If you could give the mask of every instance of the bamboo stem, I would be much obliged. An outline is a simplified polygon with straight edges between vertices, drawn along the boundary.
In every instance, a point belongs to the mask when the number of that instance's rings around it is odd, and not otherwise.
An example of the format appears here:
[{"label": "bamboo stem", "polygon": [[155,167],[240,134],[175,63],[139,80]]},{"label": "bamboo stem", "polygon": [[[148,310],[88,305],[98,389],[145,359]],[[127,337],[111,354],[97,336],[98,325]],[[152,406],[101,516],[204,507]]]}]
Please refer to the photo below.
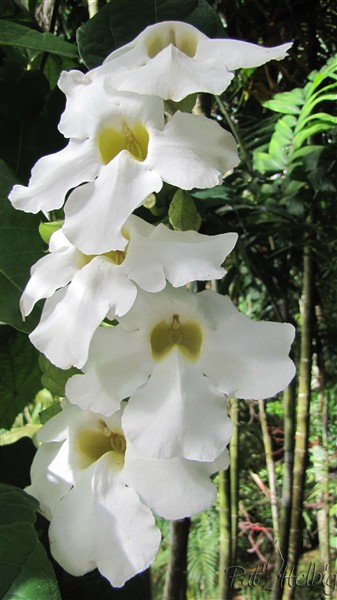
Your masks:
[{"label": "bamboo stem", "polygon": [[171,548],[169,561],[166,575],[163,600],[186,600],[187,596],[187,556],[188,538],[190,526],[190,518],[180,519],[171,523],[170,544]]},{"label": "bamboo stem", "polygon": [[231,560],[235,565],[237,550],[238,522],[238,502],[239,480],[238,460],[239,452],[239,427],[238,423],[239,419],[239,400],[232,398],[230,402],[230,416],[233,423],[234,429],[233,435],[231,439],[229,448],[230,450],[230,489],[231,521]]},{"label": "bamboo stem", "polygon": [[[312,344],[313,314],[313,262],[311,248],[308,244],[304,249],[303,268],[303,282],[302,301],[300,306],[302,326],[299,373],[299,387],[296,430],[292,505],[289,538],[287,568],[296,573],[302,542],[302,532],[301,523],[304,489],[306,476],[307,452],[309,429],[309,411],[311,395]],[[284,589],[283,600],[290,600],[294,599],[295,589],[289,586]]]},{"label": "bamboo stem", "polygon": [[232,565],[231,556],[231,534],[230,489],[230,481],[229,470],[219,472],[219,489],[218,493],[219,509],[219,528],[220,532],[219,541],[219,581],[218,585],[219,593],[219,600],[229,600],[232,596],[232,591],[226,569]]},{"label": "bamboo stem", "polygon": [[279,540],[279,517],[277,497],[276,481],[274,463],[272,453],[272,443],[268,428],[267,416],[265,408],[265,404],[263,400],[259,400],[259,408],[260,420],[262,432],[268,475],[271,509],[274,534],[274,540]]}]

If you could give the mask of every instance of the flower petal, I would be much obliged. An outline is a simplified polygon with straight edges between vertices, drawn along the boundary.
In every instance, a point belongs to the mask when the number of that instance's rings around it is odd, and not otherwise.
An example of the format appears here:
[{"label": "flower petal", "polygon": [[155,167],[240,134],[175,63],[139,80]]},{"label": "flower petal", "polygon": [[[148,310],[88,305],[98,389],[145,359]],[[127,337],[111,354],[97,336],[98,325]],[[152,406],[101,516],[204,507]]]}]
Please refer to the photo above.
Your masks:
[{"label": "flower petal", "polygon": [[232,82],[233,74],[229,73],[224,64],[220,67],[201,60],[197,61],[189,57],[171,44],[163,50],[151,60],[144,52],[146,63],[135,68],[129,69],[121,69],[112,75],[111,85],[120,90],[132,90],[138,93],[158,96],[178,102],[191,94],[215,88],[218,95]]},{"label": "flower petal", "polygon": [[80,187],[73,191],[69,197],[65,209],[66,220],[63,229],[65,234],[73,244],[87,254],[98,254],[115,250],[123,250],[128,242],[122,234],[122,229],[127,219],[134,209],[141,205],[150,193],[159,191],[162,186],[162,181],[159,175],[145,167],[144,163],[140,163],[131,157],[127,151],[123,151],[114,159],[103,167],[96,181]]},{"label": "flower petal", "polygon": [[274,47],[264,47],[259,45],[238,40],[226,39],[213,39],[200,41],[195,58],[206,61],[214,61],[224,64],[229,71],[232,71],[241,68],[250,68],[260,66],[272,60],[281,60],[285,58],[289,49],[292,47],[292,43],[287,43]]},{"label": "flower petal", "polygon": [[76,375],[69,379],[66,386],[66,394],[70,401],[84,409],[90,410],[108,416],[113,414],[119,407],[120,401],[130,396],[138,386],[142,385],[147,379],[151,371],[152,365],[152,359],[144,339],[144,333],[139,331],[133,332],[124,331],[120,326],[105,328],[99,328],[93,338],[88,361],[84,367],[85,375]]},{"label": "flower petal", "polygon": [[20,185],[15,185],[10,193],[9,198],[15,208],[27,212],[37,213],[41,210],[44,212],[63,207],[66,193],[72,188],[84,182],[92,181],[97,175],[101,166],[98,161],[98,152],[92,140],[79,141],[71,139],[69,143],[62,151],[40,158],[33,168],[28,187]]},{"label": "flower petal", "polygon": [[56,365],[64,369],[74,366],[81,368],[87,360],[90,342],[95,331],[109,312],[123,314],[129,310],[135,299],[137,292],[136,286],[129,280],[123,270],[106,258],[98,256],[76,273],[66,290],[56,293],[46,302],[39,325],[30,335],[31,342]]},{"label": "flower petal", "polygon": [[218,95],[228,87],[233,76],[231,71],[240,68],[255,67],[274,59],[279,60],[284,58],[291,44],[285,44],[271,48],[266,48],[253,44],[236,40],[220,39],[210,39],[190,24],[180,22],[168,21],[155,24],[148,27],[130,43],[110,54],[102,65],[107,68],[107,76],[110,68],[111,77],[108,84],[122,90],[131,90],[141,94],[151,94],[175,101],[179,101],[190,94],[198,92],[206,92]]},{"label": "flower petal", "polygon": [[[82,255],[74,246],[70,245],[45,256],[35,263],[31,270],[31,277],[26,286],[20,300],[20,306],[22,314],[26,316],[30,313],[33,307],[38,300],[52,296],[58,288],[63,287],[69,283],[74,275],[79,269],[83,260]],[[56,235],[62,231],[57,231]]]},{"label": "flower petal", "polygon": [[137,450],[132,444],[128,441],[125,459],[125,465],[123,471],[123,478],[127,484],[138,492],[141,498],[156,514],[167,519],[178,519],[190,516],[208,508],[216,498],[216,487],[211,483],[210,476],[212,469],[209,465],[214,463],[204,463],[188,460],[178,457],[168,460],[164,460],[146,457]]},{"label": "flower petal", "polygon": [[140,122],[147,126],[152,125],[161,129],[164,125],[164,114],[163,101],[157,97],[149,97],[145,98],[134,93],[132,89],[128,92],[119,92],[115,88],[106,85],[107,75],[105,66],[99,66],[84,75],[78,71],[63,72],[60,77],[58,85],[67,96],[67,104],[59,125],[60,131],[67,137],[83,139],[87,137],[96,136],[97,130],[104,123],[108,124],[120,119],[133,123]]},{"label": "flower petal", "polygon": [[198,365],[190,364],[175,346],[166,357],[156,364],[148,381],[133,393],[125,409],[122,421],[127,438],[145,455],[167,459],[178,456],[199,461],[212,461],[224,450],[232,434],[232,425],[228,417],[226,398],[210,380],[202,375]]},{"label": "flower petal", "polygon": [[[158,171],[164,181],[183,189],[202,188],[212,187],[222,182],[224,172],[230,170],[239,163],[239,159],[234,138],[231,134],[222,129],[220,125],[205,117],[182,113],[178,110],[167,124],[163,132],[157,131],[153,133],[152,151],[148,156],[146,162]],[[205,143],[205,140],[211,140],[211,143]]]},{"label": "flower petal", "polygon": [[131,577],[148,567],[156,555],[160,541],[160,533],[155,525],[153,516],[150,510],[140,502],[138,495],[131,488],[125,487],[109,468],[109,452],[90,468],[82,472],[73,488],[58,505],[52,520],[49,532],[52,553],[56,560],[72,575],[81,575],[97,567],[103,576],[107,578],[113,586],[120,587]]},{"label": "flower petal", "polygon": [[220,266],[224,260],[234,247],[238,237],[236,233],[223,234],[212,236],[203,235],[193,231],[180,232],[171,230],[161,223],[150,230],[149,234],[145,236],[138,232],[138,223],[140,219],[134,216],[128,225],[131,235],[126,258],[123,265],[131,280],[132,279],[143,289],[149,292],[158,292],[166,286],[166,278],[176,288],[194,280],[208,280],[222,278],[226,271]]},{"label": "flower petal", "polygon": [[41,445],[38,449],[33,461],[31,469],[31,485],[25,488],[25,491],[38,499],[40,504],[39,511],[50,521],[56,505],[66,493],[70,490],[72,483],[69,477],[69,472],[64,469],[64,474],[61,476],[55,473],[54,466],[55,462],[59,456],[63,442],[54,442]]},{"label": "flower petal", "polygon": [[259,322],[254,321],[239,312],[228,298],[222,297],[222,302],[214,292],[207,290],[199,294],[199,300],[204,306],[204,310],[214,319],[217,314],[219,324],[222,315],[222,322],[215,331],[209,330],[207,342],[203,346],[204,350],[201,359],[204,373],[213,379],[223,392],[229,395],[245,399],[260,399],[272,396],[285,388],[295,374],[295,367],[288,355],[295,331],[293,326],[287,323]]}]

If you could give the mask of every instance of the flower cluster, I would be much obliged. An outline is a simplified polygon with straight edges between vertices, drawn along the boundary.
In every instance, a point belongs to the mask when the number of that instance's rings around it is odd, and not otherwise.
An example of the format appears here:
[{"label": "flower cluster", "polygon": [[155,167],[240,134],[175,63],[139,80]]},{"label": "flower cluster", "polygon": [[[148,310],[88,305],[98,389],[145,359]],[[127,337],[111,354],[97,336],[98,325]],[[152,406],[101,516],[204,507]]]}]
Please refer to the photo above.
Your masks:
[{"label": "flower cluster", "polygon": [[[153,515],[179,520],[205,509],[214,501],[215,489],[209,476],[228,465],[227,448],[233,430],[227,411],[227,397],[263,399],[282,391],[294,376],[294,366],[288,355],[294,333],[292,325],[252,321],[238,311],[229,298],[208,290],[193,295],[185,286],[195,280],[221,279],[225,272],[222,264],[237,242],[236,232],[210,236],[191,231],[173,231],[163,224],[151,225],[133,213],[166,184],[182,190],[210,188],[222,182],[224,174],[239,163],[234,137],[213,120],[178,110],[180,101],[197,92],[223,93],[237,68],[258,66],[271,59],[282,60],[291,44],[269,48],[232,40],[211,40],[188,23],[164,22],[148,27],[132,42],[112,53],[102,65],[85,74],[78,71],[63,72],[58,83],[68,100],[58,128],[69,142],[61,152],[41,158],[33,169],[29,186],[15,185],[9,197],[15,208],[29,212],[47,212],[64,207],[64,223],[50,238],[49,253],[32,266],[31,277],[20,300],[23,317],[29,314],[37,300],[46,299],[40,322],[30,336],[32,343],[62,370],[74,366],[83,371],[69,379],[60,413],[49,420],[39,433],[40,444],[32,467],[30,493],[39,499],[41,511],[50,521],[49,535],[52,555],[70,574],[81,575],[97,567],[113,586],[122,586],[126,580],[149,566],[157,551],[161,539]],[[176,105],[171,117],[165,109],[167,99]]]}]

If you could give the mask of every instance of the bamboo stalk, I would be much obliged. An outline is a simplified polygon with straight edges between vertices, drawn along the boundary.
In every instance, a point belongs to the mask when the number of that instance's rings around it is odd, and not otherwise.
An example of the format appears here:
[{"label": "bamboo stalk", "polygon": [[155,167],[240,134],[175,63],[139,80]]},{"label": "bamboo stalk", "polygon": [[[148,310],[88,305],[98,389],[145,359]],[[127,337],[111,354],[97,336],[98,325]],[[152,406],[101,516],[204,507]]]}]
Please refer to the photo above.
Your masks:
[{"label": "bamboo stalk", "polygon": [[269,485],[271,510],[272,516],[274,535],[274,540],[279,540],[279,514],[278,507],[276,483],[275,470],[272,452],[272,443],[268,428],[267,416],[265,408],[265,404],[263,400],[259,400],[259,412],[264,446]]},{"label": "bamboo stalk", "polygon": [[[299,374],[299,385],[296,432],[295,439],[295,448],[292,507],[289,537],[287,569],[296,573],[301,548],[302,538],[301,522],[305,481],[306,477],[307,452],[309,429],[309,410],[311,395],[312,342],[313,316],[313,262],[311,249],[309,245],[304,247],[303,269],[303,280],[302,301],[300,305],[302,326],[301,331],[301,340]],[[293,600],[295,592],[295,587],[286,586],[283,595],[283,600]]]},{"label": "bamboo stalk", "polygon": [[220,532],[219,541],[219,574],[218,591],[219,600],[229,600],[232,596],[232,591],[226,569],[231,566],[232,562],[231,557],[231,529],[230,496],[230,481],[229,470],[219,472],[219,489],[218,493],[219,511],[219,528]]},{"label": "bamboo stalk", "polygon": [[[320,413],[322,417],[321,426],[321,445],[325,455],[324,462],[320,461],[319,468],[320,479],[322,487],[320,495],[322,506],[317,512],[317,516],[320,558],[321,562],[327,576],[325,582],[330,581],[331,570],[330,559],[330,510],[329,487],[329,455],[328,432],[328,397],[325,386],[325,376],[324,365],[322,355],[322,340],[319,333],[319,326],[321,321],[323,321],[323,314],[319,305],[316,309],[317,333],[317,359],[319,376],[320,402]],[[324,596],[329,600],[332,596],[332,587],[325,584],[324,589]]]},{"label": "bamboo stalk", "polygon": [[281,582],[283,580],[278,577],[287,562],[290,525],[292,501],[292,487],[293,475],[294,453],[295,425],[296,399],[296,380],[293,380],[283,393],[284,415],[284,454],[283,477],[281,503],[282,508],[280,520],[278,545],[275,549],[274,584],[271,600],[281,600],[283,592]]},{"label": "bamboo stalk", "polygon": [[230,402],[230,416],[233,423],[234,429],[229,448],[230,450],[230,490],[231,524],[231,559],[233,564],[235,564],[237,551],[238,521],[238,502],[239,480],[238,460],[239,452],[239,401],[233,397]]},{"label": "bamboo stalk", "polygon": [[186,518],[171,522],[170,544],[171,548],[169,561],[166,576],[163,596],[163,600],[186,600],[187,596],[187,556],[188,538],[190,526],[190,519]]}]

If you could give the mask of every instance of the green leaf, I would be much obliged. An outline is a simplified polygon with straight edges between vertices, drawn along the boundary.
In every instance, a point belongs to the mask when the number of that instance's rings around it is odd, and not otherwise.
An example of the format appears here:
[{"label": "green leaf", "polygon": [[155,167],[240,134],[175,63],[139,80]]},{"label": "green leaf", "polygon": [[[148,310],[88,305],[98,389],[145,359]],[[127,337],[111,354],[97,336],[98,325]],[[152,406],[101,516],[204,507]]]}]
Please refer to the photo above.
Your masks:
[{"label": "green leaf", "polygon": [[65,387],[67,382],[70,377],[77,374],[82,372],[74,367],[69,369],[65,370],[59,368],[54,365],[41,353],[39,361],[40,367],[43,373],[41,380],[43,386],[51,392],[51,394],[56,395],[62,397],[65,395]]},{"label": "green leaf", "polygon": [[164,0],[122,0],[112,0],[92,18],[77,30],[77,39],[80,55],[89,69],[100,65],[112,51],[128,43],[149,25],[167,20],[187,21],[197,27],[209,36],[220,35],[223,31],[220,20],[215,10],[210,6],[206,0]]},{"label": "green leaf", "polygon": [[175,230],[185,231],[190,230],[199,230],[201,223],[201,218],[199,214],[194,201],[190,194],[182,190],[178,190],[174,195],[170,204],[168,214],[170,223]]},{"label": "green leaf", "polygon": [[41,424],[43,425],[49,420],[53,417],[57,415],[62,410],[60,402],[54,402],[52,405],[40,412],[39,416],[40,418]]},{"label": "green leaf", "polygon": [[284,170],[284,162],[278,157],[272,156],[268,153],[256,151],[253,156],[253,163],[254,169],[262,173],[271,172],[278,172]]},{"label": "green leaf", "polygon": [[59,220],[55,221],[47,222],[40,223],[39,228],[39,233],[42,240],[47,244],[49,244],[50,239],[53,233],[57,231],[61,228],[63,224],[63,220]]},{"label": "green leaf", "polygon": [[4,600],[61,600],[54,572],[45,550],[39,540],[34,526],[38,502],[21,490],[4,484],[0,484],[0,501],[1,529],[0,560],[2,567],[2,574],[0,582],[0,597]]},{"label": "green leaf", "polygon": [[0,179],[1,183],[0,206],[1,238],[0,275],[1,294],[0,299],[0,321],[11,325],[21,331],[29,332],[36,326],[39,314],[36,309],[34,317],[29,316],[26,321],[22,320],[19,309],[19,300],[23,290],[29,278],[30,267],[40,258],[44,251],[44,247],[38,232],[39,219],[38,215],[30,215],[14,209],[11,205],[7,197],[13,185],[16,181],[14,176],[5,163],[0,160]]},{"label": "green leaf", "polygon": [[33,401],[36,394],[41,387],[41,375],[38,360],[39,355],[37,351],[30,342],[27,336],[8,327],[0,327],[0,339],[1,343],[0,356],[2,367],[0,379],[0,393],[1,397],[0,422],[0,427],[10,429],[16,417],[28,403]]},{"label": "green leaf", "polygon": [[74,59],[78,58],[77,47],[48,32],[43,33],[16,23],[1,19],[0,22],[0,45],[7,46],[13,46],[42,52],[46,52]]},{"label": "green leaf", "polygon": [[276,94],[274,98],[263,103],[263,106],[273,111],[290,115],[298,115],[303,105],[305,100],[303,90],[300,88],[296,88],[290,92],[286,92],[278,94]]}]

